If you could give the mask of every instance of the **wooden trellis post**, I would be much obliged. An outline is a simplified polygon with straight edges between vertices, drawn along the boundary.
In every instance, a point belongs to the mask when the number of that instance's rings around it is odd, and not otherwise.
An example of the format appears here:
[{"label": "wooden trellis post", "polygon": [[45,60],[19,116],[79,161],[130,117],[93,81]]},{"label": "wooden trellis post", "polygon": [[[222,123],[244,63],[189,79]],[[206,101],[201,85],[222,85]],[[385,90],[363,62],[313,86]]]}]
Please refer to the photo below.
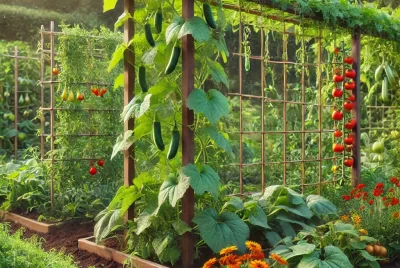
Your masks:
[{"label": "wooden trellis post", "polygon": [[[191,35],[187,35],[182,38],[182,161],[183,167],[194,162],[194,132],[188,127],[194,123],[194,115],[193,111],[188,109],[187,104],[187,99],[194,87],[194,40]],[[181,241],[182,255],[182,263],[184,268],[193,268],[194,248],[194,238],[192,233],[186,232],[183,236]],[[190,186],[183,197],[182,208],[182,220],[192,227],[192,220],[194,216],[194,191]],[[194,0],[182,0],[182,4],[183,20],[191,19],[194,15]]]},{"label": "wooden trellis post", "polygon": [[354,163],[352,169],[352,186],[354,187],[360,183],[361,164],[360,143],[360,135],[361,115],[360,113],[361,109],[361,105],[360,80],[360,64],[361,56],[360,58],[361,42],[361,33],[360,28],[356,28],[352,35],[352,50],[353,64],[353,68],[356,72],[356,76],[355,81],[356,87],[353,93],[356,99],[354,109],[352,110],[352,114],[355,119],[357,123],[353,131],[355,138],[353,142],[352,151],[354,159]]},{"label": "wooden trellis post", "polygon": [[[135,82],[135,68],[134,70],[135,57],[133,49],[126,49],[124,53],[124,105],[126,105],[131,101],[134,96]],[[133,185],[134,171],[134,144],[129,149],[124,151],[124,185],[129,186]],[[134,34],[134,24],[133,17],[134,13],[135,1],[133,0],[124,0],[124,11],[129,14],[131,14],[131,18],[125,21],[124,26],[124,42],[127,43],[133,38]],[[130,119],[124,123],[124,132],[130,130],[134,130],[134,119]],[[129,220],[133,219],[134,215],[134,208],[135,207],[131,206],[125,215],[125,220]]]},{"label": "wooden trellis post", "polygon": [[[14,127],[17,131],[18,129],[18,81],[18,75],[19,77],[18,68],[18,48],[16,45],[14,48]],[[18,157],[18,138],[17,134],[14,138],[14,158],[17,159]]]}]

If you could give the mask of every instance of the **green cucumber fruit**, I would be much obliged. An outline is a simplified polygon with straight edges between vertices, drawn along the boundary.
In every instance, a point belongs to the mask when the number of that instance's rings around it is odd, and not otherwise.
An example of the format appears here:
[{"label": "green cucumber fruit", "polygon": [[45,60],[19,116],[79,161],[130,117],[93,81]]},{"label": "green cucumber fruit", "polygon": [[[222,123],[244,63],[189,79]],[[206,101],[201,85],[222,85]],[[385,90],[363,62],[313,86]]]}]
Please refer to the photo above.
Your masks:
[{"label": "green cucumber fruit", "polygon": [[382,63],[381,65],[379,65],[375,71],[375,80],[377,81],[381,80],[381,78],[383,71],[384,67]]},{"label": "green cucumber fruit", "polygon": [[388,81],[387,77],[384,77],[384,78],[382,82],[382,91],[381,96],[382,94],[382,100],[383,102],[387,102],[389,100],[388,89]]},{"label": "green cucumber fruit", "polygon": [[146,93],[148,91],[148,87],[146,79],[146,68],[144,66],[140,66],[139,69],[139,83],[143,93]]},{"label": "green cucumber fruit", "polygon": [[210,28],[215,29],[217,28],[217,25],[213,15],[212,10],[209,4],[207,3],[203,3],[203,10],[204,16],[206,20],[206,21]]},{"label": "green cucumber fruit", "polygon": [[181,51],[181,49],[179,46],[175,46],[171,54],[169,62],[166,68],[165,73],[167,75],[173,72],[175,69],[179,60],[180,55]]},{"label": "green cucumber fruit", "polygon": [[152,35],[150,23],[149,25],[148,22],[145,26],[145,36],[147,41],[151,47],[155,47],[155,42]]},{"label": "green cucumber fruit", "polygon": [[163,21],[162,10],[160,9],[159,8],[154,18],[154,26],[158,35],[159,34],[162,32],[162,23]]},{"label": "green cucumber fruit", "polygon": [[396,81],[395,82],[395,77],[393,72],[390,66],[389,65],[385,65],[385,67],[384,67],[386,75],[390,84],[393,85],[394,85]]},{"label": "green cucumber fruit", "polygon": [[157,147],[160,151],[164,151],[165,148],[162,137],[161,126],[160,122],[156,121],[154,121],[153,124],[153,140]]},{"label": "green cucumber fruit", "polygon": [[167,159],[169,160],[173,159],[176,155],[178,151],[180,139],[180,134],[178,130],[176,124],[172,132],[172,136],[170,145],[169,150],[167,155]]}]

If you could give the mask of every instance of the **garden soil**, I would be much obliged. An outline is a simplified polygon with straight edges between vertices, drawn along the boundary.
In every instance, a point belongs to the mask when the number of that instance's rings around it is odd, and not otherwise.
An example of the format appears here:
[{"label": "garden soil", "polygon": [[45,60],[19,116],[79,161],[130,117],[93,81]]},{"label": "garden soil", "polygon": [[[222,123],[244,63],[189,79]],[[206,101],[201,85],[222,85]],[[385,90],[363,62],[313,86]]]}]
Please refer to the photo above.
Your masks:
[{"label": "garden soil", "polygon": [[[93,235],[93,231],[94,223],[92,222],[87,223],[69,222],[59,227],[58,232],[51,234],[42,234],[26,229],[24,232],[24,237],[28,238],[34,235],[37,235],[44,238],[45,242],[43,244],[44,249],[48,251],[53,248],[64,252],[73,256],[78,266],[84,268],[91,266],[98,268],[121,268],[124,266],[115,262],[104,259],[96,255],[78,249],[78,239],[88,237]],[[10,231],[13,232],[21,228],[21,225],[10,222]]]}]

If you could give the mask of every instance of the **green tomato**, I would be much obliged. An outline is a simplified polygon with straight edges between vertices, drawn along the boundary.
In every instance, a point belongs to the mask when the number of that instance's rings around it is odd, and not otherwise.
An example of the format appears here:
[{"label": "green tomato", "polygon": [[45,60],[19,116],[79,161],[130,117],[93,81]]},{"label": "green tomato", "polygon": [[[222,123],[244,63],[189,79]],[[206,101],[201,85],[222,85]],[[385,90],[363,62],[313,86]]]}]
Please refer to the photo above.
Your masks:
[{"label": "green tomato", "polygon": [[375,153],[379,154],[383,153],[385,149],[384,147],[384,143],[381,141],[376,141],[372,146],[372,151]]},{"label": "green tomato", "polygon": [[8,116],[8,118],[10,121],[14,121],[15,117],[14,114],[10,113]]},{"label": "green tomato", "polygon": [[18,137],[19,142],[20,141],[23,141],[27,139],[27,134],[26,134],[22,132],[20,132],[17,137]]},{"label": "green tomato", "polygon": [[9,114],[10,113],[4,113],[3,115],[3,119],[6,120],[8,120]]}]

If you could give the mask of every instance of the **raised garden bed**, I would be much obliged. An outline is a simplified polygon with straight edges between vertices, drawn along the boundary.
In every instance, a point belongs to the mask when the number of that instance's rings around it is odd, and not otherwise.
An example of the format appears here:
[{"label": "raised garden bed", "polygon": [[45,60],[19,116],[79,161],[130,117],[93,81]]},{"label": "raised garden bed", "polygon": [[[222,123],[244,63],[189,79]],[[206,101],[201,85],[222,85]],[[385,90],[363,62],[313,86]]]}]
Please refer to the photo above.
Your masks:
[{"label": "raised garden bed", "polygon": [[31,230],[35,231],[39,233],[44,233],[46,234],[51,233],[57,230],[59,226],[63,224],[63,222],[53,223],[48,223],[40,222],[36,220],[16,214],[15,213],[0,211],[0,218],[1,218],[5,221],[10,221],[19,224],[24,227]]},{"label": "raised garden bed", "polygon": [[101,245],[95,244],[93,236],[85,238],[78,239],[78,247],[80,250],[84,250],[98,255],[105,259],[112,260],[121,264],[124,264],[126,260],[130,259],[134,264],[136,268],[168,268],[168,267],[146,260],[140,258],[135,256],[132,256],[114,249]]}]

